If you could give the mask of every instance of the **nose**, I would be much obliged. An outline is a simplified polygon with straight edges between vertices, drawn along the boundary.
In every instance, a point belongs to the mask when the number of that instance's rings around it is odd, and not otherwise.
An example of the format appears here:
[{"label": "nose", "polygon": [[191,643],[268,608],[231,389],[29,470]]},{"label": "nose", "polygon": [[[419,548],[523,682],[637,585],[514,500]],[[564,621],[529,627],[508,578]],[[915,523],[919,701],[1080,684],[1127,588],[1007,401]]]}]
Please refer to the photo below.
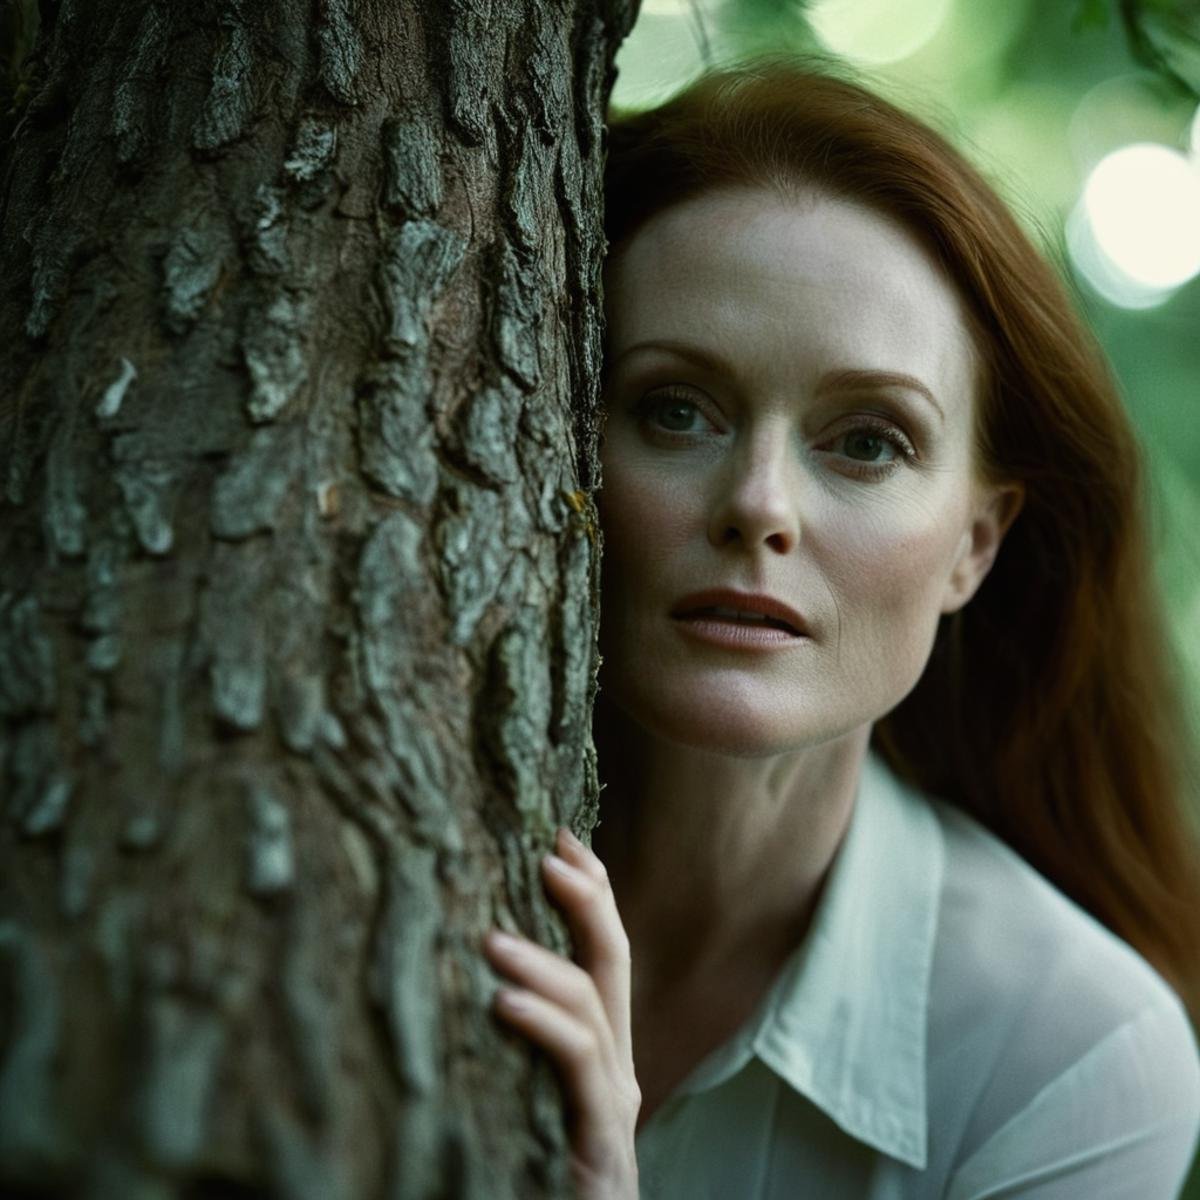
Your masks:
[{"label": "nose", "polygon": [[799,501],[801,482],[798,477],[794,448],[785,432],[763,430],[732,453],[720,476],[710,516],[708,533],[710,542],[718,548],[739,542],[749,548],[764,545],[778,554],[787,554],[795,548],[800,536]]}]

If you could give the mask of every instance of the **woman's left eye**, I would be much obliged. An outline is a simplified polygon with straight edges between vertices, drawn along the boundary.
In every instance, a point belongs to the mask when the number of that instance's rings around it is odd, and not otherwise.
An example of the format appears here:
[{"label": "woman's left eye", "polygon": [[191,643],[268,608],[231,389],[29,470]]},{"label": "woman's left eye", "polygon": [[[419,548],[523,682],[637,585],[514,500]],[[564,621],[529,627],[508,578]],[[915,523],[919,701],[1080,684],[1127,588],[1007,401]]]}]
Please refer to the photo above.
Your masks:
[{"label": "woman's left eye", "polygon": [[861,423],[839,433],[822,447],[830,449],[853,465],[853,469],[859,474],[884,474],[899,463],[916,457],[915,449],[905,434],[890,423],[872,421]]},{"label": "woman's left eye", "polygon": [[842,440],[847,457],[866,462],[876,462],[889,453],[894,456],[899,452],[895,442],[887,437],[870,430],[857,430],[843,436]]}]

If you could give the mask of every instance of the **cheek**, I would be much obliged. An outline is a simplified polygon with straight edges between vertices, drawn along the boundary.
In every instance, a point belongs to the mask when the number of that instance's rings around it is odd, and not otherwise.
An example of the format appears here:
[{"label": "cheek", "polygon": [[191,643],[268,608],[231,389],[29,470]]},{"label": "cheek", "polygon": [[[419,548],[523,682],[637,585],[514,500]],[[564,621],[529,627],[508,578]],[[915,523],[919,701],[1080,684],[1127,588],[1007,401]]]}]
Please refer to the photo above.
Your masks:
[{"label": "cheek", "polygon": [[856,522],[854,528],[834,531],[829,558],[829,578],[841,611],[855,613],[868,628],[874,627],[894,640],[910,637],[925,641],[936,627],[945,584],[960,544],[964,518],[960,516],[960,503],[948,501],[934,509],[897,504],[874,514],[871,520]]},{"label": "cheek", "polygon": [[671,550],[686,541],[694,516],[687,489],[675,484],[661,471],[640,471],[618,461],[612,465],[603,464],[603,485],[597,495],[597,506],[604,543],[605,568],[601,576],[611,585],[616,580],[624,580],[641,565],[649,567],[660,564]]}]

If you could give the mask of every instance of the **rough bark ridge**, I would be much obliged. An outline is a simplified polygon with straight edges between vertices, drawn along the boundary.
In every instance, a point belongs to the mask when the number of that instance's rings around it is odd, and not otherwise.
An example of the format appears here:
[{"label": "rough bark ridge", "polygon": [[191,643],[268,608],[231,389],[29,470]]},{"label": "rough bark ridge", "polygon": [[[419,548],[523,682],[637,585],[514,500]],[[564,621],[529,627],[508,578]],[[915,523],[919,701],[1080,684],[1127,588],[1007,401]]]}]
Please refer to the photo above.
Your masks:
[{"label": "rough bark ridge", "polygon": [[535,864],[558,822],[589,829],[597,795],[590,736],[598,548],[591,501],[598,371],[601,118],[616,48],[632,20],[630,0],[276,0],[41,0],[41,26],[0,177],[0,1185],[121,1199],[258,1195],[305,1198],[541,1195],[564,1189],[562,1123],[554,1077],[493,1023],[478,935],[495,920],[564,944],[543,900]]}]

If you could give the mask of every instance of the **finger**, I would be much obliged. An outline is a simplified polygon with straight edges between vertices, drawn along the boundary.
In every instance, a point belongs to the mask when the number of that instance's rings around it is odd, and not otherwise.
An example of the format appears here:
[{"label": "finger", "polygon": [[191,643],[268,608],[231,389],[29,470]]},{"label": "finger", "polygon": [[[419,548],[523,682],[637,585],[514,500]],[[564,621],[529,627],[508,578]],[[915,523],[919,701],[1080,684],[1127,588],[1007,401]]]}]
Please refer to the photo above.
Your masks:
[{"label": "finger", "polygon": [[593,979],[582,967],[528,939],[492,929],[485,938],[484,947],[489,959],[510,978],[564,1010],[581,1023],[594,1031],[599,1047],[612,1067],[617,1067],[617,1046],[610,1020]]},{"label": "finger", "polygon": [[629,941],[619,915],[607,875],[599,859],[595,859],[596,869],[585,871],[554,854],[543,859],[543,877],[549,891],[564,913],[575,941],[578,961],[592,977],[609,1020],[617,1047],[625,1063],[632,1063],[630,1024],[630,982],[631,978]]},{"label": "finger", "polygon": [[564,826],[557,830],[555,849],[559,856],[585,872],[603,884],[608,884],[608,872],[601,859],[568,828]]},{"label": "finger", "polygon": [[604,1113],[610,1108],[612,1084],[596,1031],[546,998],[530,990],[505,986],[497,990],[494,1003],[497,1015],[545,1051],[560,1072],[572,1103],[579,1113],[593,1116]]}]

